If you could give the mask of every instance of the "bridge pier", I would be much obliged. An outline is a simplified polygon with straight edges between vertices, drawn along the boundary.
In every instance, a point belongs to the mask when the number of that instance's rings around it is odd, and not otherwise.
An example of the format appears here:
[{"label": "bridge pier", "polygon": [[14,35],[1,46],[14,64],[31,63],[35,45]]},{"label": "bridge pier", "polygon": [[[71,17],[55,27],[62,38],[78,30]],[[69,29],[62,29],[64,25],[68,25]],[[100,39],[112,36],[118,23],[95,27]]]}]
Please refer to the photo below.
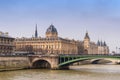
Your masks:
[{"label": "bridge pier", "polygon": [[58,63],[59,65],[59,61],[58,57],[52,57],[51,60],[51,69],[54,70],[58,70],[59,68]]},{"label": "bridge pier", "polygon": [[[36,56],[31,56],[29,57],[31,61],[31,68],[46,68],[50,69],[55,70],[59,69],[59,65],[58,67],[59,63],[59,56],[57,55],[34,55]],[[49,66],[48,66],[45,64],[49,64]]]},{"label": "bridge pier", "polygon": [[51,66],[51,69],[54,70],[59,70],[59,67],[57,66]]}]

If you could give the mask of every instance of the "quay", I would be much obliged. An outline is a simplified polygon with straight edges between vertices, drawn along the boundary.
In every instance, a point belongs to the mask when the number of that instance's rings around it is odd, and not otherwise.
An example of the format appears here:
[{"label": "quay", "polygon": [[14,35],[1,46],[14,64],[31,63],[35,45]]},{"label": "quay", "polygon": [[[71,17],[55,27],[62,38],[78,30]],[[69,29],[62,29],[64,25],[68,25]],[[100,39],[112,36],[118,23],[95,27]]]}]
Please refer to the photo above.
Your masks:
[{"label": "quay", "polygon": [[69,66],[73,64],[74,63],[86,60],[91,60],[91,64],[92,63],[99,60],[103,59],[108,60],[114,63],[114,64],[119,63],[120,63],[120,56],[116,55],[56,55],[53,54],[49,55],[36,55],[20,56],[16,55],[12,56],[14,55],[10,56],[11,55],[5,56],[0,56],[0,71],[12,70],[25,69],[50,69],[56,70],[61,69],[69,69]]}]

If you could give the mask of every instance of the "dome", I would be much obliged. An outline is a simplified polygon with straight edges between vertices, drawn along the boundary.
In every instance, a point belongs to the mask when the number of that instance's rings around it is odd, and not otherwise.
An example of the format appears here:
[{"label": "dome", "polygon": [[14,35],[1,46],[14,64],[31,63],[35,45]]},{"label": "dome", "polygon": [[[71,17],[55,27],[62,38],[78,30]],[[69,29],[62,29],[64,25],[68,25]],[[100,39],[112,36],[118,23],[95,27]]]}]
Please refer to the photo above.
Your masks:
[{"label": "dome", "polygon": [[46,37],[49,38],[54,38],[58,37],[58,33],[56,27],[55,29],[54,25],[51,24],[47,30],[46,33]]},{"label": "dome", "polygon": [[54,25],[51,24],[47,30],[46,33],[58,33],[56,27],[55,29]]}]

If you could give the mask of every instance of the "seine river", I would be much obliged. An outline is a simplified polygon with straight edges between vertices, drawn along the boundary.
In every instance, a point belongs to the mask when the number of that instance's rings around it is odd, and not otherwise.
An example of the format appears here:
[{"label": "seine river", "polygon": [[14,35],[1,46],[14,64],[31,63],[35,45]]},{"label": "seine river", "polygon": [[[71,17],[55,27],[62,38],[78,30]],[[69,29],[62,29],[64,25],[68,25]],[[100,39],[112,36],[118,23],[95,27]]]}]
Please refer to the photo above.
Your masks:
[{"label": "seine river", "polygon": [[28,70],[24,70],[12,71],[0,72],[0,80],[120,80],[120,65],[82,65],[78,66],[73,66],[69,67],[72,69],[70,70],[46,70],[40,69]]}]

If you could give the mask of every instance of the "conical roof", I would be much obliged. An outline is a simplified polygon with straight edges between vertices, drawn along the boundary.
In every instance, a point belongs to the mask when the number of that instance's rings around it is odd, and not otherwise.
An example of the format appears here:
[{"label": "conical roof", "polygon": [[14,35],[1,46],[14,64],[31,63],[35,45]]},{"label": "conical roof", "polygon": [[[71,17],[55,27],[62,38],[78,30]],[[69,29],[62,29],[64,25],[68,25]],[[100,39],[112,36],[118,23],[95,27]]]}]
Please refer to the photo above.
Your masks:
[{"label": "conical roof", "polygon": [[98,39],[97,46],[100,46],[100,41]]},{"label": "conical roof", "polygon": [[104,46],[107,46],[106,42],[104,40]]},{"label": "conical roof", "polygon": [[86,32],[84,39],[90,39],[88,32]]}]

